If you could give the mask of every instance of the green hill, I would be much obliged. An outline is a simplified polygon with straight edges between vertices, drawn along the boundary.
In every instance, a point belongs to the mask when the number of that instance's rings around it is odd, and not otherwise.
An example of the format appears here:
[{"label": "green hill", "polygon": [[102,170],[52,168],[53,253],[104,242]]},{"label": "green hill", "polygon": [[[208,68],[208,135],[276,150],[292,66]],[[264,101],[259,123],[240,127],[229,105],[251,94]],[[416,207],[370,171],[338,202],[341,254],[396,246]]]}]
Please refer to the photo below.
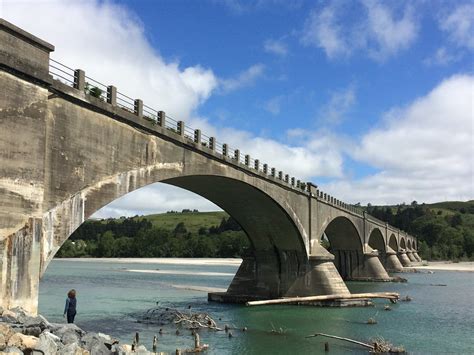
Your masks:
[{"label": "green hill", "polygon": [[187,230],[192,233],[197,233],[201,227],[208,229],[213,226],[218,226],[221,222],[223,218],[229,218],[228,214],[222,211],[218,211],[214,212],[178,212],[155,214],[139,217],[133,217],[139,220],[145,218],[152,223],[153,227],[162,228],[168,230],[173,230],[178,223],[182,222]]}]

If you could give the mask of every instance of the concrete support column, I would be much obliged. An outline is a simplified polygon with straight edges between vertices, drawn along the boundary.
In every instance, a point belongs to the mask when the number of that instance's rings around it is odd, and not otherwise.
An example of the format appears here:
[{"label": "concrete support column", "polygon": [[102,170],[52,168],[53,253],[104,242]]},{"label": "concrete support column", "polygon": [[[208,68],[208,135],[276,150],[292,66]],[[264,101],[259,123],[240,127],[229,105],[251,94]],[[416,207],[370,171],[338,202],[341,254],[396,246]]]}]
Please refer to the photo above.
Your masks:
[{"label": "concrete support column", "polygon": [[411,263],[407,255],[405,250],[402,250],[398,252],[398,257],[400,261],[403,266],[403,267],[407,267],[411,266]]},{"label": "concrete support column", "polygon": [[16,307],[20,307],[33,314],[37,313],[41,261],[42,222],[41,218],[30,218],[24,227],[4,239],[0,239],[0,307],[7,309]]},{"label": "concrete support column", "polygon": [[413,255],[412,251],[407,251],[406,254],[408,258],[410,261],[411,262],[417,262],[416,258]]},{"label": "concrete support column", "polygon": [[391,248],[388,245],[387,247],[385,265],[385,267],[388,272],[399,272],[403,270],[403,266],[400,261],[397,257],[397,253]]},{"label": "concrete support column", "polygon": [[380,260],[378,251],[371,250],[373,251],[364,254],[364,258],[363,263],[359,268],[358,267],[352,277],[354,279],[369,279],[375,281],[387,281],[392,280],[383,266]]},{"label": "concrete support column", "polygon": [[418,262],[422,262],[422,259],[421,258],[416,251],[412,253],[414,254],[413,255]]}]

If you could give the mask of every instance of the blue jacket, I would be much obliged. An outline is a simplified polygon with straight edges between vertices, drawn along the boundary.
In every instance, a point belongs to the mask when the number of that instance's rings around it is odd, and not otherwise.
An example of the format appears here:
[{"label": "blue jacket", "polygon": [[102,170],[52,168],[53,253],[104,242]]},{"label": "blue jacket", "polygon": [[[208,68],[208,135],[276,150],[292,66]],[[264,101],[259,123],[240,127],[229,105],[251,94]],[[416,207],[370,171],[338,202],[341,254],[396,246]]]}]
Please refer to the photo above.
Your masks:
[{"label": "blue jacket", "polygon": [[69,296],[66,300],[65,308],[64,310],[64,314],[69,313],[76,313],[76,309],[77,299],[75,298],[69,298]]}]

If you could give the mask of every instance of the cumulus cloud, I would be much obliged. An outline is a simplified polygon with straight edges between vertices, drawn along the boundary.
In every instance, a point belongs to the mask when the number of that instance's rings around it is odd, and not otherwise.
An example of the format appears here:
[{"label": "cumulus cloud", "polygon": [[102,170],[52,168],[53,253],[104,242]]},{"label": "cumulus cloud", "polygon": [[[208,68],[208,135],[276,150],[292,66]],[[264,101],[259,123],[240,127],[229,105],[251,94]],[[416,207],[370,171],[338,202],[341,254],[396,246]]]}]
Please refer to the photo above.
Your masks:
[{"label": "cumulus cloud", "polygon": [[284,96],[279,95],[281,96],[276,96],[268,100],[264,103],[263,108],[270,113],[274,115],[278,115],[280,113],[281,109],[282,101],[284,100]]},{"label": "cumulus cloud", "polygon": [[355,20],[349,16],[353,10],[347,3],[335,0],[322,8],[318,7],[313,9],[305,23],[301,39],[303,44],[315,46],[321,48],[330,59],[348,57],[356,51],[364,51],[375,60],[382,61],[409,47],[417,37],[418,27],[416,19],[410,6],[406,6],[400,15],[394,9],[383,3],[370,0],[362,1],[363,8],[359,9],[362,14],[360,19]]},{"label": "cumulus cloud", "polygon": [[112,204],[94,214],[93,218],[105,218],[112,217],[116,218],[122,216],[133,216],[137,214],[141,214],[145,215],[149,214],[162,213],[173,210],[180,211],[186,208],[197,209],[200,211],[215,211],[221,209],[209,201],[193,193],[183,189],[162,183],[157,183],[144,188],[140,189],[126,195],[118,199]]},{"label": "cumulus cloud", "polygon": [[435,65],[442,66],[447,65],[456,61],[459,59],[459,56],[454,54],[450,53],[446,47],[441,47],[436,50],[436,52],[431,56],[426,58],[423,62],[425,65],[430,66],[437,66]]},{"label": "cumulus cloud", "polygon": [[386,114],[382,126],[374,129],[363,136],[360,145],[352,151],[353,158],[378,168],[379,172],[356,181],[344,180],[334,182],[324,186],[331,192],[353,202],[391,203],[406,202],[413,200],[432,202],[442,200],[462,200],[474,198],[474,134],[473,130],[474,114],[474,75],[456,75],[445,80],[425,96],[418,99],[406,107],[393,109]]},{"label": "cumulus cloud", "polygon": [[[235,78],[219,79],[210,68],[204,68],[198,64],[182,68],[179,62],[165,59],[147,41],[143,27],[138,19],[124,7],[112,3],[99,1],[72,2],[52,0],[47,2],[8,1],[4,3],[2,16],[6,19],[55,45],[54,58],[70,66],[84,69],[87,75],[103,83],[116,85],[124,94],[141,98],[151,107],[163,109],[174,117],[186,120],[191,127],[200,128],[208,135],[212,135],[236,148],[241,148],[260,160],[303,179],[320,174],[325,175],[340,174],[340,159],[335,159],[297,145],[285,145],[275,140],[259,137],[251,133],[228,128],[217,128],[205,118],[197,116],[197,108],[215,92],[230,92],[253,84],[264,72],[263,64],[256,64],[238,74]],[[192,193],[162,184],[155,184],[132,193],[112,203],[95,215],[103,217],[168,211],[172,209],[195,208],[202,210],[219,209],[215,205]]]},{"label": "cumulus cloud", "polygon": [[472,2],[463,4],[456,7],[449,13],[447,15],[441,16],[439,20],[440,28],[448,34],[450,40],[457,45],[472,50],[474,49],[474,5]]},{"label": "cumulus cloud", "polygon": [[337,13],[338,7],[335,2],[320,10],[316,9],[312,11],[309,17],[306,21],[305,26],[301,40],[303,44],[316,46],[324,50],[326,54],[329,58],[332,58],[349,55],[350,51],[349,45],[344,37],[343,31],[342,27],[338,24]]},{"label": "cumulus cloud", "polygon": [[319,116],[321,121],[326,122],[330,124],[337,124],[343,121],[345,117],[350,111],[356,102],[356,95],[355,90],[353,86],[346,87],[347,88],[333,92],[328,103],[324,105],[320,111]]},{"label": "cumulus cloud", "polygon": [[225,79],[221,79],[219,84],[220,84],[223,93],[228,93],[232,91],[253,85],[258,78],[261,77],[264,72],[265,66],[262,64],[256,64],[251,66],[247,69],[238,74],[236,77]]},{"label": "cumulus cloud", "polygon": [[57,0],[32,2],[6,0],[3,6],[3,17],[20,27],[55,45],[56,49],[52,54],[53,58],[72,67],[86,69],[86,75],[102,82],[106,85],[116,85],[119,91],[142,98],[146,104],[170,112],[179,117],[188,117],[212,92],[217,87],[218,81],[213,72],[199,65],[182,68],[178,61],[166,61],[146,40],[143,27],[138,19],[124,7],[109,2],[95,1],[74,2]]},{"label": "cumulus cloud", "polygon": [[288,54],[288,50],[287,46],[283,41],[279,40],[275,40],[269,39],[271,40],[266,40],[264,43],[264,49],[266,52],[274,54],[279,56],[284,57]]}]

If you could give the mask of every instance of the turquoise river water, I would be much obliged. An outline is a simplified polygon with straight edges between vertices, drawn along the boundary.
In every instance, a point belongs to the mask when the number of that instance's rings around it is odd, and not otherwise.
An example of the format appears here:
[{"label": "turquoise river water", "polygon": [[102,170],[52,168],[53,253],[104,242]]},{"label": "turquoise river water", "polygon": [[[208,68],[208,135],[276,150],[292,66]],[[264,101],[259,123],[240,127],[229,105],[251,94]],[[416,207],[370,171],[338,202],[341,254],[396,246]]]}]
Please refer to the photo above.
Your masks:
[{"label": "turquoise river water", "polygon": [[[433,274],[421,273],[402,274],[408,279],[408,283],[348,283],[352,292],[396,291],[403,296],[410,295],[413,300],[392,305],[392,311],[384,311],[383,307],[388,301],[375,301],[375,307],[353,308],[323,308],[300,306],[272,306],[250,307],[211,303],[207,303],[207,293],[198,289],[206,287],[227,288],[239,265],[196,265],[160,263],[159,259],[151,264],[96,260],[92,261],[54,259],[40,284],[39,312],[51,321],[64,322],[62,315],[66,294],[71,287],[78,291],[78,312],[75,323],[86,330],[105,333],[119,338],[122,342],[131,343],[136,331],[140,332],[140,341],[150,350],[153,336],[163,327],[164,334],[159,337],[159,350],[172,353],[177,347],[188,348],[194,343],[190,331],[182,330],[179,336],[175,334],[176,327],[138,323],[136,318],[157,303],[185,309],[192,304],[192,310],[208,312],[221,326],[228,325],[239,329],[232,330],[233,337],[229,338],[225,332],[200,330],[201,342],[211,345],[208,354],[324,354],[324,342],[330,342],[330,354],[367,354],[364,348],[335,340],[319,338],[304,338],[311,333],[320,332],[366,341],[374,337],[382,337],[396,345],[403,345],[410,354],[474,354],[474,272],[437,271]],[[366,322],[369,317],[377,318],[377,324],[367,326]],[[238,330],[245,326],[249,329],[245,332]],[[128,270],[145,270],[149,272],[134,272]],[[276,335],[271,329],[283,331]]]}]

